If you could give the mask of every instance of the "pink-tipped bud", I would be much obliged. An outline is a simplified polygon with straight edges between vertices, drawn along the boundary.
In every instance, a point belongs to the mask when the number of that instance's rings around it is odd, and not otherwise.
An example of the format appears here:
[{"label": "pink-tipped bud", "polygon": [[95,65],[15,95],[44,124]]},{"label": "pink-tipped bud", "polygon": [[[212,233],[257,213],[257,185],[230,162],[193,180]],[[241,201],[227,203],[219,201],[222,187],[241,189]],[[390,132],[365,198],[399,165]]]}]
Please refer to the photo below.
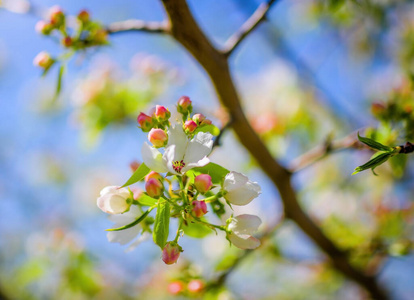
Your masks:
[{"label": "pink-tipped bud", "polygon": [[73,42],[72,38],[70,36],[66,36],[63,40],[62,38],[62,42],[61,42],[64,47],[68,47],[67,48],[72,46]]},{"label": "pink-tipped bud", "polygon": [[161,182],[163,182],[163,176],[158,173],[154,171],[151,171],[145,178],[146,183],[149,179],[153,178],[160,181]]},{"label": "pink-tipped bud", "polygon": [[192,103],[189,97],[187,96],[183,96],[178,100],[177,107],[177,111],[180,113],[184,114],[188,114],[192,112]]},{"label": "pink-tipped bud", "polygon": [[200,125],[202,121],[206,119],[206,118],[203,114],[199,113],[198,114],[194,114],[194,117],[193,115],[192,119],[197,125]]},{"label": "pink-tipped bud", "polygon": [[192,211],[196,217],[201,217],[207,213],[207,206],[205,202],[206,201],[200,201],[196,200],[192,202],[192,207],[193,205]]},{"label": "pink-tipped bud", "polygon": [[163,147],[167,144],[168,139],[168,135],[166,134],[164,130],[160,129],[152,128],[154,129],[151,129],[148,135],[148,138],[149,140],[156,148]]},{"label": "pink-tipped bud", "polygon": [[54,61],[51,56],[47,52],[43,51],[44,52],[41,52],[34,58],[33,63],[34,65],[44,69],[47,69],[51,67],[54,62]]},{"label": "pink-tipped bud", "polygon": [[170,265],[176,263],[179,257],[181,252],[183,251],[181,246],[179,246],[176,242],[172,241],[174,242],[168,242],[165,246],[162,253],[162,259],[166,264]]},{"label": "pink-tipped bud", "polygon": [[187,120],[184,124],[184,130],[188,133],[190,133],[194,132],[197,127],[197,124],[192,120]]},{"label": "pink-tipped bud", "polygon": [[145,187],[146,191],[149,196],[153,198],[159,198],[163,193],[164,187],[162,183],[158,180],[154,178],[151,178],[146,182]]},{"label": "pink-tipped bud", "polygon": [[58,6],[53,6],[49,11],[50,20],[50,24],[56,28],[57,28],[63,25],[65,21],[65,15],[62,9]]},{"label": "pink-tipped bud", "polygon": [[187,288],[190,293],[198,293],[202,291],[204,287],[204,282],[202,280],[198,279],[193,279],[188,283]]},{"label": "pink-tipped bud", "polygon": [[151,130],[153,128],[154,124],[153,119],[149,116],[141,112],[138,116],[137,119],[137,121],[139,125],[143,132],[147,132]]},{"label": "pink-tipped bud", "polygon": [[212,123],[212,121],[208,119],[204,119],[200,124],[200,126],[205,125],[211,125]]},{"label": "pink-tipped bud", "polygon": [[173,281],[175,282],[171,282],[168,286],[168,292],[173,295],[176,295],[180,293],[184,290],[184,286],[183,282],[179,281]]},{"label": "pink-tipped bud", "polygon": [[167,121],[170,118],[171,114],[169,110],[165,107],[164,106],[156,105],[155,112],[156,113],[154,113],[157,120],[161,122],[163,121]]},{"label": "pink-tipped bud", "polygon": [[90,19],[90,15],[88,11],[86,10],[81,10],[78,14],[77,16],[78,20],[82,22],[83,23],[87,23]]},{"label": "pink-tipped bud", "polygon": [[52,30],[53,30],[53,26],[49,24],[42,20],[41,20],[37,22],[35,26],[35,31],[41,34],[45,35],[49,35]]},{"label": "pink-tipped bud", "polygon": [[211,176],[207,174],[201,174],[197,176],[196,175],[194,183],[196,188],[199,192],[203,194],[210,190],[212,186],[213,185]]}]

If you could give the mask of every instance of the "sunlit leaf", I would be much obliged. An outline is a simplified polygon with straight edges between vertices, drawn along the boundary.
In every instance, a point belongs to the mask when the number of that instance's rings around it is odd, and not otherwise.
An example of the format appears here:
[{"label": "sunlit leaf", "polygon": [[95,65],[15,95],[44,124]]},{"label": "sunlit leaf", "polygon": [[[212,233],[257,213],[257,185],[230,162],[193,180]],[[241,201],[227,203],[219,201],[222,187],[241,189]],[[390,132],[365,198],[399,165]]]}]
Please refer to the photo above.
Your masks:
[{"label": "sunlit leaf", "polygon": [[125,187],[133,184],[143,179],[150,171],[150,170],[143,162],[138,168],[122,187]]},{"label": "sunlit leaf", "polygon": [[188,222],[188,224],[187,226],[183,226],[183,228],[185,235],[195,238],[202,238],[212,233],[214,231],[202,224],[198,223],[194,223]]},{"label": "sunlit leaf", "polygon": [[211,176],[213,184],[220,184],[223,180],[223,179],[230,171],[223,167],[214,163],[210,162],[210,163],[203,167],[200,167],[194,168],[190,171],[195,173],[196,176],[200,174],[208,174]]},{"label": "sunlit leaf", "polygon": [[353,175],[365,170],[370,169],[371,169],[374,171],[375,168],[384,163],[393,155],[389,153],[382,153],[380,154],[369,161],[363,165],[360,166],[354,169],[356,170],[351,174]]},{"label": "sunlit leaf", "polygon": [[372,139],[364,137],[361,137],[358,132],[358,138],[361,142],[374,149],[381,151],[392,152],[394,149],[392,147],[386,146]]},{"label": "sunlit leaf", "polygon": [[167,241],[169,232],[170,210],[170,206],[168,202],[160,202],[158,205],[157,211],[155,219],[153,234],[153,239],[156,244],[162,249],[163,249]]}]

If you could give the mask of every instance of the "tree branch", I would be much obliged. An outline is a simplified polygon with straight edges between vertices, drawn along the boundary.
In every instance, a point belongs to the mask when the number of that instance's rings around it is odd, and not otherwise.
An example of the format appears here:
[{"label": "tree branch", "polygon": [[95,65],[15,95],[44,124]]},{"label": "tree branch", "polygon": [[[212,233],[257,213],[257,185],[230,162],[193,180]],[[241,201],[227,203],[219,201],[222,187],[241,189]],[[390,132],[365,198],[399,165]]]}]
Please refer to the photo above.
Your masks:
[{"label": "tree branch", "polygon": [[367,275],[362,271],[352,266],[346,253],[337,247],[305,213],[299,205],[296,193],[291,184],[291,173],[276,161],[252,128],[243,112],[238,94],[230,72],[226,54],[216,49],[201,30],[193,17],[185,0],[162,0],[171,24],[171,35],[194,56],[209,76],[221,103],[226,107],[232,118],[232,126],[241,143],[256,160],[258,164],[278,189],[280,197],[284,205],[285,216],[293,220],[327,255],[330,259],[333,267],[368,291],[372,298],[379,300],[388,299],[387,295],[379,286],[374,276]]},{"label": "tree branch", "polygon": [[259,6],[249,19],[241,26],[239,30],[232,35],[226,42],[223,51],[226,56],[230,56],[237,47],[248,35],[251,32],[265,19],[267,14],[271,7],[277,0],[270,0],[265,3],[260,4]]},{"label": "tree branch", "polygon": [[120,33],[134,31],[140,31],[150,33],[169,33],[169,26],[168,22],[150,22],[134,19],[130,19],[132,20],[128,20],[117,22],[110,24],[106,27],[107,33],[112,34],[116,33]]}]

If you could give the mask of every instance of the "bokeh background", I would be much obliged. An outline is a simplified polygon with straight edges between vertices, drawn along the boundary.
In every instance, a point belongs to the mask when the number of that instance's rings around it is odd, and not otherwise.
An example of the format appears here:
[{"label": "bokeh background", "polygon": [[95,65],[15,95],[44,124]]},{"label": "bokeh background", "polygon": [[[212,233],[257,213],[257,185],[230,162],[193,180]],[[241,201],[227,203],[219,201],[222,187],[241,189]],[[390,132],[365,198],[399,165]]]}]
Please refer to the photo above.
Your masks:
[{"label": "bokeh background", "polygon": [[[5,299],[171,299],[168,283],[181,278],[200,278],[208,283],[229,266],[240,253],[219,234],[201,240],[184,237],[182,246],[185,250],[176,266],[167,266],[161,261],[159,247],[146,241],[133,251],[125,253],[126,247],[109,243],[104,230],[113,225],[96,206],[96,199],[104,185],[121,185],[131,174],[130,163],[141,159],[140,148],[146,137],[136,126],[136,117],[140,111],[148,112],[155,104],[169,105],[170,110],[181,95],[189,95],[196,109],[209,117],[221,128],[227,119],[204,72],[186,52],[169,37],[143,33],[122,33],[110,37],[110,45],[75,55],[69,62],[64,76],[62,94],[55,100],[57,68],[52,69],[45,78],[32,62],[38,52],[45,50],[56,56],[65,51],[55,40],[35,33],[34,28],[40,17],[36,12],[25,12],[26,1],[0,0],[0,188],[0,289]],[[249,120],[277,158],[289,166],[297,157],[332,138],[341,138],[359,130],[366,130],[382,141],[395,145],[413,139],[411,122],[414,25],[414,6],[407,1],[332,1],[302,0],[277,2],[264,23],[246,39],[231,59],[232,70]],[[380,262],[379,279],[395,299],[414,299],[414,260],[411,254],[413,234],[413,179],[409,159],[398,159],[377,169],[381,176],[375,177],[369,171],[351,177],[354,168],[369,160],[371,151],[350,149],[333,154],[299,172],[294,178],[303,206],[324,230],[341,248],[349,250],[356,265],[367,266]],[[357,286],[329,268],[325,257],[292,222],[285,221],[265,245],[245,259],[231,274],[216,299],[364,299],[364,293]],[[237,213],[259,214],[264,223],[263,230],[282,221],[283,210],[276,191],[230,132],[223,135],[222,145],[213,152],[212,159],[227,168],[245,173],[262,186],[263,194],[248,206],[235,209]],[[159,1],[130,0],[112,1],[37,1],[30,2],[38,11],[59,4],[68,14],[75,15],[82,9],[87,9],[93,18],[105,24],[126,19],[163,20],[165,15]],[[252,0],[202,1],[192,0],[189,4],[197,20],[215,44],[222,45],[256,9],[260,1]],[[405,119],[384,118],[381,112],[391,102],[409,112]]]}]

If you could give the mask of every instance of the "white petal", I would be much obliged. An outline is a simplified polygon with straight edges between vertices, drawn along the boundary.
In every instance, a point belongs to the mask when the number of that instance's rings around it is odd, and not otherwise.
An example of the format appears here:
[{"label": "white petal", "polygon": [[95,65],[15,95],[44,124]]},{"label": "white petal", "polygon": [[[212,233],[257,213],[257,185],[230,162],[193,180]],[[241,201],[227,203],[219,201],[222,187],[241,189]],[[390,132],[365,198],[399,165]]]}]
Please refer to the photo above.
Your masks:
[{"label": "white petal", "polygon": [[174,170],[173,165],[175,154],[176,145],[171,145],[165,149],[163,156],[163,162],[164,164],[172,174],[179,174]]},{"label": "white petal", "polygon": [[108,186],[104,188],[100,191],[100,196],[103,196],[109,193],[113,193],[117,191],[116,190],[120,187],[118,186]]},{"label": "white petal", "polygon": [[181,124],[174,124],[176,125],[172,125],[168,131],[168,142],[166,147],[168,147],[172,145],[176,145],[173,161],[179,160],[178,161],[182,160],[185,154],[187,146],[189,141],[187,136],[184,132]]},{"label": "white petal", "polygon": [[245,214],[234,217],[228,227],[233,233],[240,236],[243,235],[250,235],[256,232],[261,224],[262,222],[260,218],[258,216],[246,214]]},{"label": "white petal", "polygon": [[198,164],[199,161],[202,160],[211,152],[213,144],[213,139],[212,141],[213,136],[209,133],[199,132],[189,143],[184,157],[184,161],[186,164]]},{"label": "white petal", "polygon": [[246,235],[240,236],[234,235],[236,234],[230,234],[229,237],[230,241],[237,247],[241,249],[253,249],[257,248],[261,244],[260,240],[254,237]]},{"label": "white petal", "polygon": [[160,173],[168,172],[168,170],[165,164],[164,163],[162,155],[158,150],[152,147],[147,143],[145,142],[143,145],[141,152],[142,152],[142,157],[143,161],[148,167],[149,168],[154,171]]},{"label": "white petal", "polygon": [[144,232],[143,234],[138,237],[138,239],[137,239],[129,245],[127,249],[125,249],[126,254],[127,253],[133,251],[138,245],[147,240],[150,239],[151,235],[149,232]]},{"label": "white petal", "polygon": [[243,174],[236,172],[232,171],[225,176],[225,178],[223,186],[226,191],[231,191],[231,190],[239,188],[244,185],[248,182],[248,177]]},{"label": "white petal", "polygon": [[[118,243],[122,245],[124,245],[130,242],[135,238],[136,238],[140,231],[141,231],[141,227],[139,226],[135,226],[133,227],[119,231],[111,231],[107,233],[107,238],[109,242],[114,243]],[[119,226],[114,226],[114,228],[115,228]]]}]

